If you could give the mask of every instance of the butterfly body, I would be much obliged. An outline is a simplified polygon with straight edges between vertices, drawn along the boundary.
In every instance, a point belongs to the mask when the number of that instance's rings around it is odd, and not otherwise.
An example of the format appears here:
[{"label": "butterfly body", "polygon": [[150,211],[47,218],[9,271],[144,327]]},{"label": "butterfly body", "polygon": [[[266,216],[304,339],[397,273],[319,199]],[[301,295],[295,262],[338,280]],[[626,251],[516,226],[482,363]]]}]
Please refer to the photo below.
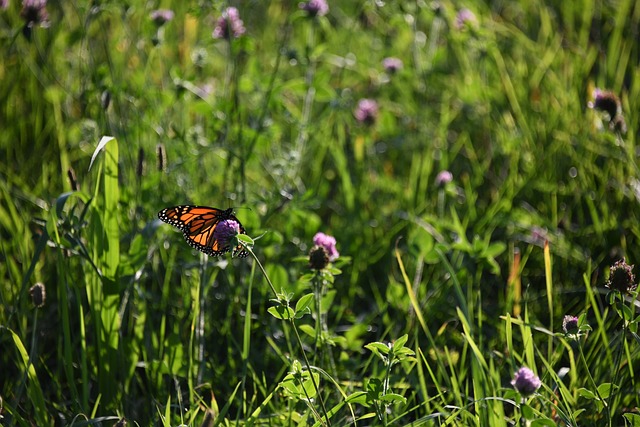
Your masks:
[{"label": "butterfly body", "polygon": [[[231,246],[227,243],[223,243],[214,236],[215,231],[221,221],[232,220],[238,223],[240,233],[245,235],[245,230],[238,219],[234,216],[232,208],[224,210],[203,206],[182,205],[163,209],[158,214],[159,219],[181,230],[187,242],[196,249],[205,253],[210,256],[219,256],[232,250]],[[244,257],[249,255],[240,244],[233,249],[233,256]]]}]

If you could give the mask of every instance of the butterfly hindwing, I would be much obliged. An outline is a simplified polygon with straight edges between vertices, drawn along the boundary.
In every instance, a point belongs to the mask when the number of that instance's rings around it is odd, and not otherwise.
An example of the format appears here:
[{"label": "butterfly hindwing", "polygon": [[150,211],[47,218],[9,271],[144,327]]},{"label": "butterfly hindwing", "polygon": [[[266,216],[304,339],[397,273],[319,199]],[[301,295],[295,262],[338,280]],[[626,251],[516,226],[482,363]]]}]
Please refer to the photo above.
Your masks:
[{"label": "butterfly hindwing", "polygon": [[[219,222],[229,219],[238,222],[240,233],[245,235],[245,230],[239,221],[233,214],[233,209],[231,208],[224,210],[210,207],[186,205],[181,205],[161,210],[158,214],[159,219],[181,230],[188,243],[194,248],[205,253],[210,256],[218,256],[232,250],[229,245],[222,246],[218,240],[214,237],[215,230]],[[245,257],[249,254],[239,245],[234,248],[234,256]]]}]

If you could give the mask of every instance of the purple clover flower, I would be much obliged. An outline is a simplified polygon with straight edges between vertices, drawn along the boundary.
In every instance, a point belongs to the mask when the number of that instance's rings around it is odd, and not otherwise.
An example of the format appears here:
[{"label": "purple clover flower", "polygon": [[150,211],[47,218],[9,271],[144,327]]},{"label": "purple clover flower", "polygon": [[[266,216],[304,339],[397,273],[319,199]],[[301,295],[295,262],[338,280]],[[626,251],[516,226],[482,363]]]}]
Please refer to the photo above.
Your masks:
[{"label": "purple clover flower", "polygon": [[451,172],[447,170],[442,170],[442,171],[438,173],[435,180],[436,184],[436,185],[441,186],[445,185],[453,180],[453,176]]},{"label": "purple clover flower", "polygon": [[378,115],[378,105],[376,101],[371,99],[361,99],[358,103],[357,107],[354,113],[356,120],[362,123],[369,125],[373,124],[376,120]]},{"label": "purple clover flower", "polygon": [[326,0],[311,0],[299,3],[299,8],[308,12],[309,16],[313,17],[318,16],[324,16],[328,13],[329,9],[328,5]]},{"label": "purple clover flower", "polygon": [[213,238],[219,242],[219,247],[223,248],[229,245],[232,239],[240,233],[240,227],[238,222],[232,219],[228,219],[222,221],[218,223],[215,229],[213,234]]},{"label": "purple clover flower", "polygon": [[463,8],[458,12],[456,16],[454,25],[457,30],[461,30],[468,26],[475,26],[478,22],[476,17],[474,13],[469,9]]},{"label": "purple clover flower", "polygon": [[9,0],[0,0],[0,9],[7,9],[9,5]]},{"label": "purple clover flower", "polygon": [[31,28],[38,24],[42,27],[48,27],[49,23],[49,17],[47,9],[46,11],[47,0],[24,0],[21,12],[21,16],[26,22],[26,27]]},{"label": "purple clover flower", "polygon": [[159,9],[151,12],[150,17],[158,27],[162,26],[173,19],[175,15],[173,11],[168,9]]},{"label": "purple clover flower", "polygon": [[542,383],[539,378],[535,375],[533,371],[526,367],[521,367],[515,374],[513,379],[511,382],[512,386],[524,397],[529,396],[537,391],[540,387]]},{"label": "purple clover flower", "polygon": [[240,19],[238,9],[234,7],[228,7],[222,12],[222,16],[218,20],[213,33],[213,38],[220,38],[229,39],[232,37],[237,38],[246,32],[242,19]]},{"label": "purple clover flower", "polygon": [[314,245],[319,246],[325,249],[329,258],[329,261],[333,261],[339,257],[339,253],[336,248],[336,240],[333,236],[327,235],[319,231],[313,238]]},{"label": "purple clover flower", "polygon": [[394,74],[403,68],[403,61],[398,58],[392,57],[388,57],[383,59],[382,63],[383,67],[387,73],[392,74]]},{"label": "purple clover flower", "polygon": [[565,334],[577,335],[579,331],[579,324],[578,326],[579,319],[578,317],[570,315],[565,315],[563,319],[563,330]]}]

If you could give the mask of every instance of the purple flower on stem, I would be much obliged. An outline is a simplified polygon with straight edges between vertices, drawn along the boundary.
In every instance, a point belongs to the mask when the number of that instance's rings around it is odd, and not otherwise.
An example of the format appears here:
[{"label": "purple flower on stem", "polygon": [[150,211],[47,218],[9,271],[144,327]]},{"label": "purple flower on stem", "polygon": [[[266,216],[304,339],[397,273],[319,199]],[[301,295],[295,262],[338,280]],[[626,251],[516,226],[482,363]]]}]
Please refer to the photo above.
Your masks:
[{"label": "purple flower on stem", "polygon": [[230,245],[232,239],[240,233],[240,226],[238,222],[232,219],[228,219],[222,221],[218,223],[214,231],[213,235],[213,239],[218,241],[218,246],[219,250],[226,247]]},{"label": "purple flower on stem", "polygon": [[457,30],[461,30],[468,26],[475,26],[477,23],[477,19],[475,15],[471,10],[464,8],[459,11],[456,16],[454,25]]},{"label": "purple flower on stem", "polygon": [[150,17],[154,22],[157,26],[161,26],[165,24],[173,19],[175,15],[173,11],[168,9],[159,9],[151,12]]},{"label": "purple flower on stem", "polygon": [[403,68],[403,62],[398,58],[392,57],[388,57],[383,60],[382,65],[386,72],[390,74],[394,74]]},{"label": "purple flower on stem", "polygon": [[9,5],[9,0],[0,0],[0,9],[7,9]]},{"label": "purple flower on stem", "polygon": [[577,335],[579,331],[579,318],[575,316],[569,315],[565,315],[563,319],[563,330],[565,334]]},{"label": "purple flower on stem", "polygon": [[332,236],[327,235],[319,231],[313,238],[314,245],[319,246],[325,249],[329,258],[329,261],[333,261],[339,257],[339,253],[336,248],[336,239]]},{"label": "purple flower on stem", "polygon": [[299,3],[299,8],[308,12],[309,16],[313,17],[318,16],[323,16],[327,14],[329,10],[328,4],[327,4],[326,0],[310,0],[308,1]]},{"label": "purple flower on stem", "polygon": [[535,375],[533,371],[526,367],[521,367],[515,374],[513,379],[511,382],[512,386],[524,397],[529,396],[537,391],[540,387],[542,383],[539,378]]},{"label": "purple flower on stem", "polygon": [[242,20],[240,19],[238,10],[234,7],[228,7],[222,12],[222,16],[218,19],[217,24],[214,30],[213,35],[214,38],[220,38],[229,39],[232,37],[237,38],[244,34],[246,30]]},{"label": "purple flower on stem", "polygon": [[47,0],[24,0],[21,12],[21,16],[26,22],[25,26],[31,28],[39,23],[41,27],[48,27],[49,23],[49,16],[47,10],[46,11]]},{"label": "purple flower on stem", "polygon": [[446,184],[452,181],[453,180],[453,176],[451,172],[447,170],[443,170],[437,174],[436,179],[435,178],[436,185],[441,186]]},{"label": "purple flower on stem", "polygon": [[361,99],[358,103],[357,107],[354,113],[355,117],[359,122],[364,123],[370,125],[374,123],[377,118],[378,114],[378,105],[376,101],[371,99]]}]

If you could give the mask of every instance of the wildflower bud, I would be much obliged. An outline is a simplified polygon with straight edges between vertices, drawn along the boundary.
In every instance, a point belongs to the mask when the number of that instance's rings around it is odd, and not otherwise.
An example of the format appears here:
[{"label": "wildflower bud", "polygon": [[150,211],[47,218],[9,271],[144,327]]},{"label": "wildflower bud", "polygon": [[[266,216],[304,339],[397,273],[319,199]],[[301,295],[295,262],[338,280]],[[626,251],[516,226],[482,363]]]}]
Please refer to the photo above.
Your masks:
[{"label": "wildflower bud", "polygon": [[579,321],[578,317],[569,315],[565,315],[563,319],[563,330],[565,334],[577,335],[579,331],[578,325],[578,321]]},{"label": "wildflower bud", "polygon": [[71,185],[71,189],[74,191],[79,191],[80,188],[77,179],[74,169],[70,167],[67,172],[67,175]]},{"label": "wildflower bud", "polygon": [[30,288],[30,294],[32,298],[32,301],[35,307],[39,308],[44,306],[46,296],[45,287],[43,283],[37,283]]},{"label": "wildflower bud", "polygon": [[127,424],[127,422],[125,418],[121,418],[114,426],[115,427],[125,427]]},{"label": "wildflower bud", "polygon": [[316,245],[312,247],[309,253],[309,268],[317,270],[321,270],[327,267],[329,263],[329,256],[326,249],[320,245]]},{"label": "wildflower bud", "polygon": [[633,265],[628,265],[623,257],[623,260],[618,261],[612,266],[610,268],[610,276],[605,286],[610,289],[624,293],[629,293],[633,291],[637,288],[634,275],[632,272],[633,269]]},{"label": "wildflower bud", "polygon": [[524,397],[529,396],[534,393],[539,389],[542,384],[540,380],[529,368],[525,367],[521,367],[515,374],[513,379],[511,382],[512,386]]},{"label": "wildflower bud", "polygon": [[110,91],[106,90],[104,90],[101,95],[101,104],[102,108],[106,111],[108,108],[110,104],[111,99],[111,95]]},{"label": "wildflower bud", "polygon": [[138,177],[142,177],[144,172],[144,152],[143,148],[139,148],[138,156],[138,160],[137,164],[136,173]]},{"label": "wildflower bud", "polygon": [[166,152],[163,144],[158,144],[156,148],[157,156],[157,170],[161,172],[165,172],[167,160],[166,156]]}]

